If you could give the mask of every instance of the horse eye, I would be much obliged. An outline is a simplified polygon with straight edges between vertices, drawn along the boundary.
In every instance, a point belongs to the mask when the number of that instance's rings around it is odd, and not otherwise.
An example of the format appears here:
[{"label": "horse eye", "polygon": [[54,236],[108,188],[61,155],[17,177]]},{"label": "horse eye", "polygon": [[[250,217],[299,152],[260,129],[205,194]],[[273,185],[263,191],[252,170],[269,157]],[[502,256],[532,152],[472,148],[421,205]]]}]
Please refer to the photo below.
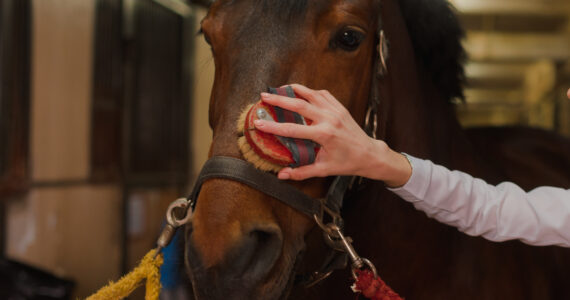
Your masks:
[{"label": "horse eye", "polygon": [[207,44],[210,45],[211,45],[211,42],[207,34],[206,35],[204,31],[201,26],[197,33],[198,36],[202,36]]},{"label": "horse eye", "polygon": [[346,51],[353,51],[357,49],[364,39],[364,34],[359,31],[351,29],[346,29],[341,31],[340,31],[331,43],[332,48],[340,47],[342,49]]},{"label": "horse eye", "polygon": [[212,44],[210,38],[209,39],[208,35],[204,34],[203,36],[206,43],[211,46]]}]

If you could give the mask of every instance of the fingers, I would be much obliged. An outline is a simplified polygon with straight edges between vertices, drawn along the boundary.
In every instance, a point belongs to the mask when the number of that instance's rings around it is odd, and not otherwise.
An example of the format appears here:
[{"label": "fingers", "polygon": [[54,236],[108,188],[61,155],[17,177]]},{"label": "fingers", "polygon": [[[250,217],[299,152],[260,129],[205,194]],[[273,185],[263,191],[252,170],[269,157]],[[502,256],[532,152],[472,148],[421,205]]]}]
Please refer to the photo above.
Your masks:
[{"label": "fingers", "polygon": [[313,120],[315,120],[319,118],[321,114],[319,110],[310,104],[306,101],[298,99],[281,96],[267,93],[261,93],[262,101],[271,105],[280,107],[300,114],[304,117]]},{"label": "fingers", "polygon": [[570,88],[567,92],[567,96],[570,101]]},{"label": "fingers", "polygon": [[296,94],[307,100],[311,103],[321,108],[324,107],[338,111],[345,109],[343,104],[338,101],[329,91],[325,90],[313,90],[302,85],[298,84],[289,84],[294,90]]},{"label": "fingers", "polygon": [[299,181],[314,177],[324,177],[329,175],[324,173],[321,168],[317,165],[312,164],[296,168],[290,168],[288,167],[281,170],[278,174],[278,178],[284,180],[294,180]]},{"label": "fingers", "polygon": [[321,94],[321,95],[327,102],[329,106],[330,107],[336,109],[337,111],[344,110],[345,108],[343,104],[339,101],[327,90],[321,90],[317,92]]},{"label": "fingers", "polygon": [[276,135],[302,139],[310,139],[316,135],[315,130],[313,126],[309,126],[292,123],[281,123],[269,121],[261,120],[255,120],[254,124],[257,129],[264,132]]},{"label": "fingers", "polygon": [[325,105],[328,101],[319,92],[311,89],[299,84],[290,84],[290,85],[296,93],[304,99],[313,104],[319,106]]}]

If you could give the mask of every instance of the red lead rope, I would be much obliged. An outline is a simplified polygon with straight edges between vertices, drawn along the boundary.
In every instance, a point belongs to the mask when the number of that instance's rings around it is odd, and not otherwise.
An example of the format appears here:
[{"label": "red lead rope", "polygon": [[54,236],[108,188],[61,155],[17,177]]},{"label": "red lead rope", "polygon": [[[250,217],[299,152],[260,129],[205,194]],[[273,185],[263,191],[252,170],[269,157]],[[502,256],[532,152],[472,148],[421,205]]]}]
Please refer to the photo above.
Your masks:
[{"label": "red lead rope", "polygon": [[364,296],[369,299],[376,300],[401,300],[403,299],[395,292],[378,276],[375,277],[373,272],[367,269],[363,270],[355,270],[356,280],[352,288],[354,292],[360,293]]}]

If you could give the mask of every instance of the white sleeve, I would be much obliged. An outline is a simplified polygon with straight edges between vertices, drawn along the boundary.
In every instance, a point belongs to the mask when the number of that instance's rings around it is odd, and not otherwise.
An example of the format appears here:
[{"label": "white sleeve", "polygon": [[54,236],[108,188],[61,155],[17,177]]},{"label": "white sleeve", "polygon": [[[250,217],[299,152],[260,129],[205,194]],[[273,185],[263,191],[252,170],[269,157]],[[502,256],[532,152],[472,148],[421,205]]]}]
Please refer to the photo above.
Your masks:
[{"label": "white sleeve", "polygon": [[495,186],[487,184],[486,182],[459,171],[451,171],[428,160],[422,160],[408,155],[413,171],[410,179],[402,188],[390,189],[402,198],[412,203],[418,210],[422,210],[429,216],[443,223],[456,227],[464,233],[475,236],[480,236],[493,241],[501,241],[519,239],[525,243],[533,245],[554,245],[570,247],[570,190],[552,187],[539,187],[527,193],[512,182],[505,182]]}]

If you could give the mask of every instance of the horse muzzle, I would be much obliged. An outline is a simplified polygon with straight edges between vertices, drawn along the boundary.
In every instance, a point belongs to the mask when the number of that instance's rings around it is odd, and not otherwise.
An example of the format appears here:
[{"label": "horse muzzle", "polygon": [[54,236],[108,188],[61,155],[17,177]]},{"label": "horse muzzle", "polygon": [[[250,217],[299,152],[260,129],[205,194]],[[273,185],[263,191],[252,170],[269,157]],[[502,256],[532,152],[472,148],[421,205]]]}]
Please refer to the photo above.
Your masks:
[{"label": "horse muzzle", "polygon": [[[325,214],[333,216],[333,223],[342,226],[342,220],[339,213],[343,198],[351,180],[351,177],[337,177],[330,186],[327,197],[318,200],[312,198],[290,185],[240,159],[218,156],[212,158],[204,165],[190,198],[196,213],[192,224],[187,227],[186,262],[197,299],[280,299],[287,297],[288,291],[295,281],[295,271],[305,245],[302,238],[284,242],[284,234],[272,214],[260,214],[259,210],[269,212],[267,198],[269,196],[305,215],[321,224]],[[327,255],[333,259],[325,262],[324,267],[313,276],[301,279],[298,284],[309,286],[325,278],[335,269],[344,268],[346,264],[346,249],[338,245],[338,241],[330,240],[331,251],[336,255]],[[251,198],[244,201],[228,198],[227,194],[243,193],[244,185],[259,191],[263,198]],[[200,205],[196,206],[199,193],[204,197]],[[218,209],[217,202],[225,204],[224,212]],[[204,183],[212,178],[217,180]],[[241,214],[240,219],[232,219]]]},{"label": "horse muzzle", "polygon": [[[212,264],[209,259],[204,259],[204,248],[196,237],[191,224],[188,230],[185,256],[187,269],[191,279],[194,295],[197,300],[206,299],[211,300],[224,299],[286,299],[289,292],[289,288],[293,283],[295,266],[300,257],[301,249],[305,248],[303,241],[294,247],[284,244],[283,234],[277,223],[263,222],[248,224],[237,234],[232,233],[232,241],[230,246],[224,247],[223,257]],[[227,231],[221,228],[220,231]]]}]

